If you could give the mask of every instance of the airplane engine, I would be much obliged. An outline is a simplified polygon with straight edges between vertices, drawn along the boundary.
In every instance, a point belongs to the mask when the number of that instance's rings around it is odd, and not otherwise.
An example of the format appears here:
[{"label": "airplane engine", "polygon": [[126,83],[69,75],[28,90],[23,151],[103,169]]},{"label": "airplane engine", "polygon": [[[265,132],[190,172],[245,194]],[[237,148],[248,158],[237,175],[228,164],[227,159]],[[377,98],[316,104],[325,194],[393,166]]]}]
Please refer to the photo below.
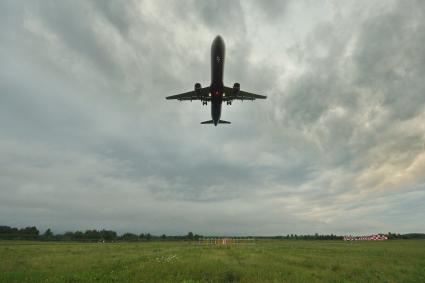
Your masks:
[{"label": "airplane engine", "polygon": [[239,93],[240,89],[240,84],[238,83],[234,83],[233,89],[233,93],[235,94]]},{"label": "airplane engine", "polygon": [[194,87],[194,90],[197,96],[200,96],[201,94],[201,89],[202,87],[200,83],[196,83]]}]

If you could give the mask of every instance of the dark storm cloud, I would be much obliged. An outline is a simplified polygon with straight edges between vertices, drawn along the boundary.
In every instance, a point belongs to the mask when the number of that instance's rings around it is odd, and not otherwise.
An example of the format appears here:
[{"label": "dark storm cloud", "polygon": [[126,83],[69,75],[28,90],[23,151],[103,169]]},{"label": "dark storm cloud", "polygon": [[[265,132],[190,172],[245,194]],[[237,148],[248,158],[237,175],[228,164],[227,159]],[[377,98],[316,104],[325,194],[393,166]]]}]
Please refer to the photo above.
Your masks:
[{"label": "dark storm cloud", "polygon": [[[62,230],[100,227],[127,230],[139,225],[134,232],[183,233],[192,230],[202,233],[245,234],[378,232],[391,230],[412,231],[423,227],[422,215],[424,154],[424,114],[423,52],[424,32],[422,3],[413,1],[375,4],[339,2],[333,8],[338,16],[330,18],[326,6],[303,2],[271,2],[267,5],[234,1],[181,2],[153,1],[26,2],[6,1],[0,4],[1,23],[0,116],[0,222],[12,225],[38,225]],[[269,95],[266,101],[251,103],[244,102],[224,108],[223,115],[233,123],[231,127],[201,128],[198,122],[209,119],[209,110],[198,103],[175,103],[163,100],[165,96],[192,89],[195,81],[207,86],[209,78],[209,51],[212,38],[220,33],[226,41],[227,53],[225,84],[240,82],[243,88]],[[291,30],[285,32],[282,23],[289,20],[303,32],[294,39]],[[263,26],[258,19],[269,22]]]}]

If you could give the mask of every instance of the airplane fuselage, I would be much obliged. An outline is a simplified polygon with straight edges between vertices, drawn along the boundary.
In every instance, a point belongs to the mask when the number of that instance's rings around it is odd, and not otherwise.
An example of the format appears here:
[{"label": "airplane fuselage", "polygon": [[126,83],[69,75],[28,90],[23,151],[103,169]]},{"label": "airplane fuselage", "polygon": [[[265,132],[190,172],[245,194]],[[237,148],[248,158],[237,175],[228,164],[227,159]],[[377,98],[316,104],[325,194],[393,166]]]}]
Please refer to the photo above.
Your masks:
[{"label": "airplane fuselage", "polygon": [[211,47],[211,83],[210,87],[211,97],[211,114],[214,125],[217,125],[220,119],[221,115],[221,110],[222,106],[224,89],[223,78],[224,69],[225,51],[225,45],[223,39],[218,35],[214,40]]}]

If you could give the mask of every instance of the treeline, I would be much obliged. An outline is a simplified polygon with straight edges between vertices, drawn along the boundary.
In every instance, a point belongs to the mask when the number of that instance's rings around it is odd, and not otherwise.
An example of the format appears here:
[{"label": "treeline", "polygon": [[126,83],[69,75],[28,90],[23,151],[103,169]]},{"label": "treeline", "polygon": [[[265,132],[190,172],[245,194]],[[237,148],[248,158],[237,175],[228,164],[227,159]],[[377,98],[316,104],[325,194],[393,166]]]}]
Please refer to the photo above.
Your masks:
[{"label": "treeline", "polygon": [[[163,240],[172,241],[192,241],[205,237],[191,232],[186,235],[181,236],[157,235],[153,235],[149,233],[133,234],[135,233],[124,233],[120,235],[116,231],[101,229],[103,230],[91,230],[70,232],[66,232],[62,234],[55,234],[49,229],[42,233],[34,226],[30,227],[20,228],[5,226],[0,226],[0,240],[31,240],[54,241],[70,241],[93,242],[135,241],[159,241]],[[305,235],[289,234],[285,236],[271,236],[267,237],[257,236],[250,236],[249,238],[261,239],[312,240],[342,240],[344,236],[333,235],[335,234],[323,235],[316,233],[312,235]],[[425,239],[425,234],[421,233],[398,234],[389,232],[387,235],[389,239]],[[210,238],[211,236],[204,236]]]},{"label": "treeline", "polygon": [[35,240],[39,239],[39,231],[35,226],[31,227],[22,228],[20,229],[12,227],[6,226],[0,226],[0,239],[9,239],[30,240]]},{"label": "treeline", "polygon": [[393,233],[389,232],[388,234],[388,238],[391,239],[425,239],[425,234],[423,233],[413,233],[403,234]]},{"label": "treeline", "polygon": [[120,235],[116,231],[101,229],[103,230],[95,230],[77,231],[73,232],[69,231],[62,234],[55,234],[49,229],[42,233],[34,226],[21,229],[7,226],[0,226],[0,239],[7,240],[32,240],[55,241],[73,241],[96,242],[131,241],[142,241],[165,240],[198,240],[201,236],[190,232],[186,235],[182,236],[168,236],[164,234],[159,236],[148,233],[135,234],[133,233],[124,233]]},{"label": "treeline", "polygon": [[[335,234],[325,235],[321,235],[317,233],[316,233],[312,235],[305,235],[289,234],[285,236],[280,236],[266,237],[264,238],[279,239],[298,240],[342,240],[343,238],[343,236],[333,235]],[[259,238],[263,238],[261,237],[256,237]]]}]

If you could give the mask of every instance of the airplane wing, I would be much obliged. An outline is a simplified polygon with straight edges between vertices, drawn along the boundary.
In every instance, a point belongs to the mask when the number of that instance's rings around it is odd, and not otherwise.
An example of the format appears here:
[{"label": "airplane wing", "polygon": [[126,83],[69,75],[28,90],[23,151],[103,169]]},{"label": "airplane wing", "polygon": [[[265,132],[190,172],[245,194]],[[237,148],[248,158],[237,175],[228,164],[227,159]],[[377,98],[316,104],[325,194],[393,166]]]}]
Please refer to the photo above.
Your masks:
[{"label": "airplane wing", "polygon": [[229,87],[224,87],[224,90],[225,96],[223,99],[224,101],[239,100],[250,100],[261,99],[265,99],[268,97],[266,96],[260,95],[243,91],[240,91],[235,93],[233,88]]},{"label": "airplane wing", "polygon": [[200,88],[198,92],[192,91],[187,92],[179,94],[166,97],[167,100],[175,99],[180,101],[185,100],[196,100],[209,101],[210,99],[210,95],[209,97],[210,92],[210,88],[209,87]]}]

